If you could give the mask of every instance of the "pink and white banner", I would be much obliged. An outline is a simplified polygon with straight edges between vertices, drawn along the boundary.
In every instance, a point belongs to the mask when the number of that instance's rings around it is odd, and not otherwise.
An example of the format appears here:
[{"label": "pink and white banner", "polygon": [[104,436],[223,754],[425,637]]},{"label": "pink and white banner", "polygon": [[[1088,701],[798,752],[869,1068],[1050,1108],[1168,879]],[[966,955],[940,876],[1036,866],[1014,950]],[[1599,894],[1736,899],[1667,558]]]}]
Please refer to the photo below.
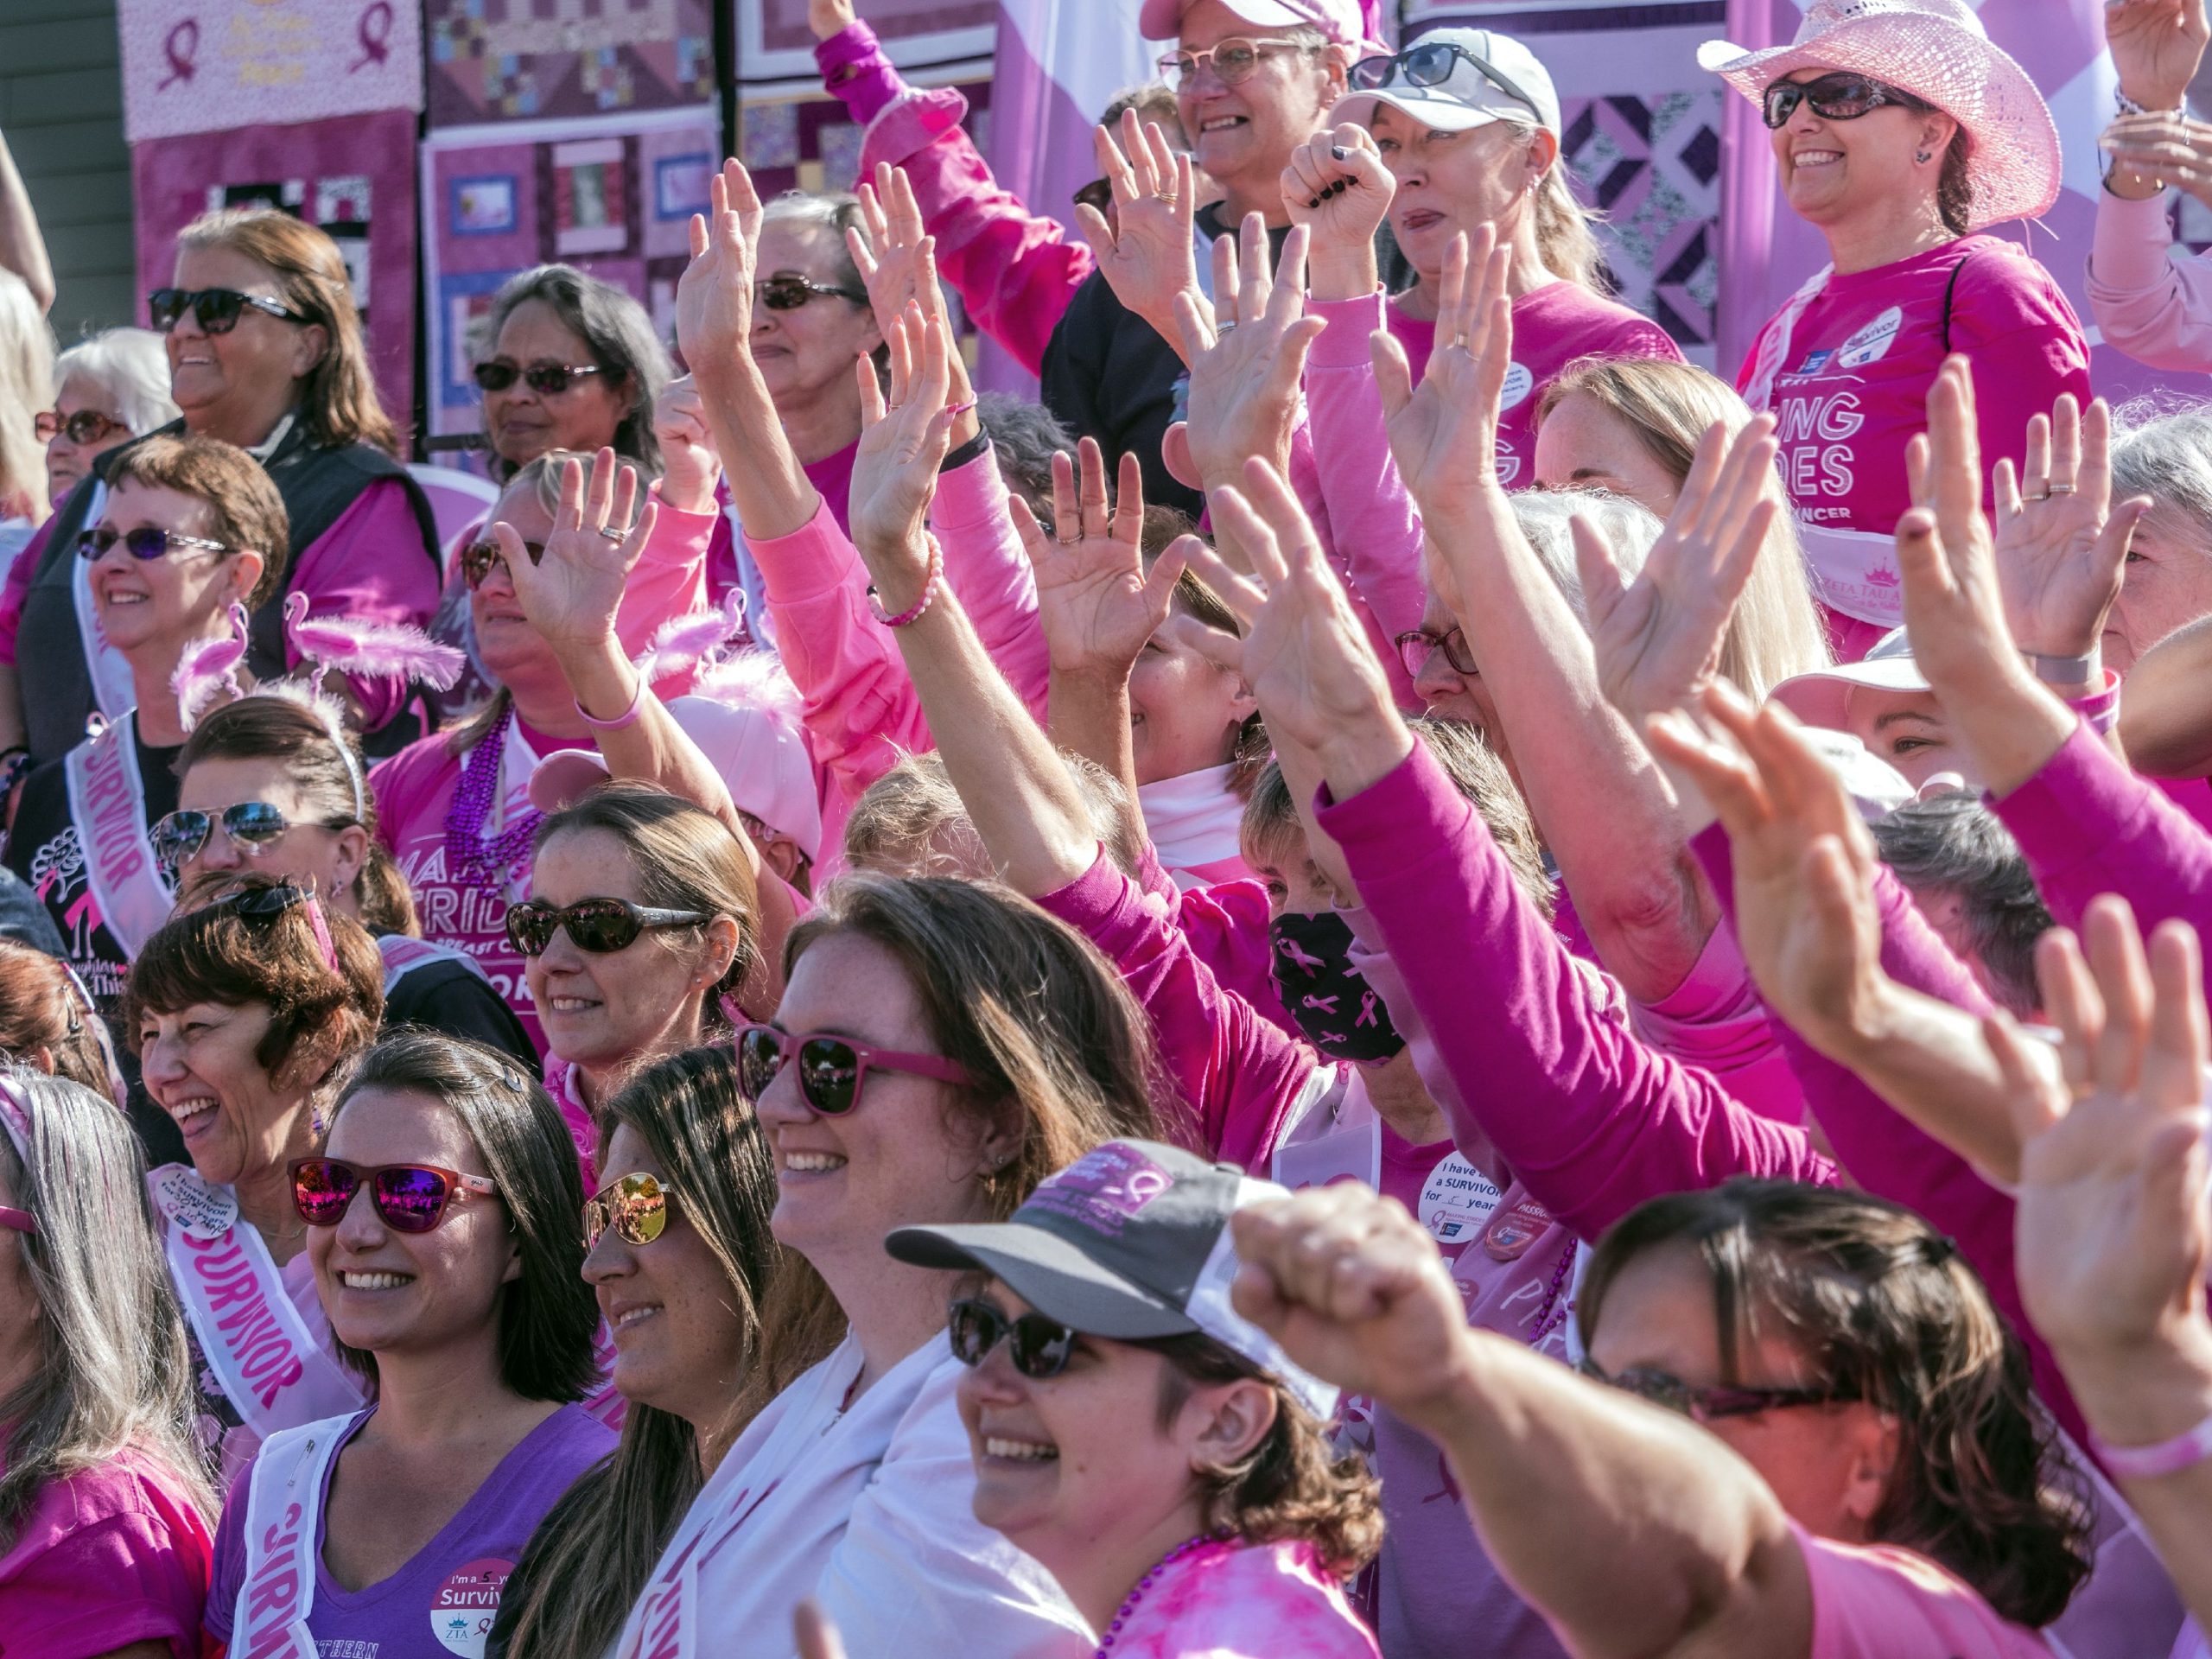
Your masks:
[{"label": "pink and white banner", "polygon": [[125,133],[130,142],[263,124],[305,122],[370,111],[422,109],[423,95],[421,0],[119,0],[118,11],[124,76]]}]

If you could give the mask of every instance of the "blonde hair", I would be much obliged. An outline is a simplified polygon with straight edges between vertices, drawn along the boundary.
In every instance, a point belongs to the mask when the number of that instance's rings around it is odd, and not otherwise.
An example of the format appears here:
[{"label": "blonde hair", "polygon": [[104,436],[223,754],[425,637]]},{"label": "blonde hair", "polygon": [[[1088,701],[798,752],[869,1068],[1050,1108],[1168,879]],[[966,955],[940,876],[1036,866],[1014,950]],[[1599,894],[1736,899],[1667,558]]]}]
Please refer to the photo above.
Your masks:
[{"label": "blonde hair", "polygon": [[[1556,150],[1553,161],[1538,180],[1531,205],[1538,252],[1546,268],[1555,276],[1603,296],[1613,292],[1594,226],[1603,219],[1603,213],[1578,199],[1563,150]],[[1532,143],[1540,128],[1533,122],[1510,114],[1500,118],[1517,145]]]},{"label": "blonde hair", "polygon": [[50,510],[45,467],[44,446],[37,441],[30,418],[34,412],[47,408],[54,389],[54,340],[51,327],[28,286],[16,273],[0,268],[0,408],[8,413],[0,422],[0,516],[19,510],[35,522],[44,519]]},{"label": "blonde hair", "polygon": [[[1712,374],[1687,364],[1656,359],[1590,358],[1570,363],[1543,391],[1536,411],[1538,427],[1566,397],[1584,395],[1629,426],[1651,457],[1679,483],[1688,478],[1698,442],[1713,422],[1720,421],[1732,435],[1750,422],[1752,411],[1736,392]],[[1719,670],[1757,702],[1787,677],[1829,666],[1833,657],[1811,593],[1789,500],[1777,470],[1767,480],[1767,495],[1780,507],[1723,638]]]}]

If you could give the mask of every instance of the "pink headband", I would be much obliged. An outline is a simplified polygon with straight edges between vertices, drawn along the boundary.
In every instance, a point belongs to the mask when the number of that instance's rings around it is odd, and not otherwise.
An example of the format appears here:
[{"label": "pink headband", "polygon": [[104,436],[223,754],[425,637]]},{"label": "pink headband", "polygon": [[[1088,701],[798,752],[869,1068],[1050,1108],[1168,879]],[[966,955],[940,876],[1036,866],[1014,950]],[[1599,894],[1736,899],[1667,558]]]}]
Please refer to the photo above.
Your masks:
[{"label": "pink headband", "polygon": [[31,1126],[29,1113],[29,1102],[20,1085],[12,1077],[0,1074],[0,1128],[4,1128],[20,1159],[28,1169],[30,1164]]},{"label": "pink headband", "polygon": [[316,897],[310,893],[305,899],[305,911],[325,965],[334,975],[342,976],[332,937],[327,927],[322,909]]}]

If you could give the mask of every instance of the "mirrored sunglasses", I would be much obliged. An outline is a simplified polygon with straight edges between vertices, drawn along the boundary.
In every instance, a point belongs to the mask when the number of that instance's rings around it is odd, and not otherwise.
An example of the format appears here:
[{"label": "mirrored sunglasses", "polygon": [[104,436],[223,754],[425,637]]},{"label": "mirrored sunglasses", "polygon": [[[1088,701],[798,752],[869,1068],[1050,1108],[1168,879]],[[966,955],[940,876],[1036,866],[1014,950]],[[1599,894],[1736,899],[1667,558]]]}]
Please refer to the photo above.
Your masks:
[{"label": "mirrored sunglasses", "polygon": [[[234,804],[217,814],[196,809],[181,809],[167,815],[155,824],[149,835],[158,861],[173,870],[198,855],[213,831],[219,827],[234,847],[251,856],[260,855],[293,827],[281,810],[268,803],[257,801]],[[357,821],[350,817],[340,816],[317,821],[320,826],[334,831],[350,827]]]},{"label": "mirrored sunglasses", "polygon": [[795,1055],[801,1096],[808,1107],[821,1116],[839,1116],[855,1109],[866,1077],[871,1070],[899,1071],[969,1087],[975,1081],[963,1067],[941,1057],[877,1048],[832,1033],[793,1033],[759,1023],[740,1022],[736,1036],[740,1090],[748,1101],[756,1104],[784,1067]]},{"label": "mirrored sunglasses", "polygon": [[1763,118],[1769,129],[1778,129],[1787,123],[1802,104],[1808,103],[1816,116],[1827,120],[1854,120],[1878,107],[1890,105],[1925,111],[1932,107],[1926,101],[1863,75],[1839,71],[1804,83],[1778,81],[1769,84],[1762,99]]},{"label": "mirrored sunglasses", "polygon": [[586,1202],[582,1214],[586,1250],[594,1249],[604,1232],[611,1227],[621,1242],[634,1247],[646,1246],[660,1237],[667,1226],[671,1193],[655,1176],[633,1172],[608,1183]]},{"label": "mirrored sunglasses", "polygon": [[288,1166],[296,1212],[309,1227],[334,1227],[343,1219],[356,1194],[365,1185],[377,1216],[394,1230],[411,1234],[429,1233],[440,1224],[451,1201],[472,1196],[491,1197],[497,1190],[490,1179],[425,1164],[405,1163],[360,1167],[330,1157],[293,1160]]},{"label": "mirrored sunglasses", "polygon": [[756,281],[755,289],[761,303],[770,310],[786,311],[800,308],[817,297],[839,297],[856,304],[866,304],[868,295],[836,284],[823,283],[794,274],[780,274]]}]

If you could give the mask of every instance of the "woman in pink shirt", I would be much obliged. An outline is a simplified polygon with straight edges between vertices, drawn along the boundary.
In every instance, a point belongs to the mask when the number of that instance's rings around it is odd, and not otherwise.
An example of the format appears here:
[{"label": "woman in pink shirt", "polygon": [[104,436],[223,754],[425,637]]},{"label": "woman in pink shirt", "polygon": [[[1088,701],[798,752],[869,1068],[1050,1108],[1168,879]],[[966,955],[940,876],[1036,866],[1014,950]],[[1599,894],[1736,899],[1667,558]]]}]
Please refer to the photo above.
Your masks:
[{"label": "woman in pink shirt", "polygon": [[1747,1181],[1650,1202],[1630,1213],[1600,1243],[1580,1293],[1584,1378],[1467,1325],[1426,1233],[1396,1205],[1349,1185],[1305,1193],[1238,1217],[1236,1306],[1300,1361],[1350,1389],[1369,1389],[1445,1448],[1469,1514],[1503,1569],[1575,1653],[1695,1651],[1776,1659],[2024,1659],[2050,1652],[2035,1630],[2057,1616],[2088,1570],[2082,1520],[2027,1391],[2025,1359],[1951,1242],[1906,1210],[1855,1193],[1783,1183]]},{"label": "woman in pink shirt", "polygon": [[7,1650],[25,1659],[199,1659],[199,1626],[210,1576],[212,1498],[194,1431],[192,1353],[139,1187],[142,1160],[126,1121],[108,1100],[67,1081],[12,1072],[0,1077],[0,1605],[7,1613]]},{"label": "woman in pink shirt", "polygon": [[2037,90],[2018,64],[1993,44],[1966,0],[1920,0],[1867,12],[1843,0],[1812,4],[1791,44],[1752,54],[1719,41],[1700,48],[1700,61],[1761,105],[1789,205],[1825,236],[1832,258],[1764,328],[1738,378],[1747,403],[1777,415],[1781,466],[1840,658],[1851,661],[1903,617],[1891,533],[1909,503],[1904,445],[1921,427],[1926,388],[1944,356],[1968,352],[1993,396],[1982,439],[1986,472],[2000,456],[2022,457],[2020,410],[2047,410],[2064,391],[2088,403],[2087,345],[2078,321],[2050,275],[2022,251],[1980,232],[2010,219],[2036,219],[2055,201],[2061,183],[2057,131]]}]

